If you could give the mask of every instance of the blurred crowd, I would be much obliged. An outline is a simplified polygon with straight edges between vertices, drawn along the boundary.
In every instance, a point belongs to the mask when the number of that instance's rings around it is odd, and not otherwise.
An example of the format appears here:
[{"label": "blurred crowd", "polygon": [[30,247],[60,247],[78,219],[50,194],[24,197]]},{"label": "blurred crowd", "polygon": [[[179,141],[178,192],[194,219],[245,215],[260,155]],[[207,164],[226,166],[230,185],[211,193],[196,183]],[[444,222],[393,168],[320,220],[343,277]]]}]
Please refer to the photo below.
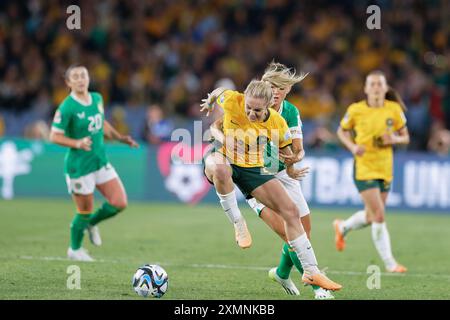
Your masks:
[{"label": "blurred crowd", "polygon": [[[252,78],[261,76],[266,65],[273,59],[309,73],[308,77],[292,90],[289,100],[299,107],[304,124],[306,148],[338,148],[335,130],[348,105],[364,98],[363,87],[365,76],[370,70],[381,69],[386,73],[390,85],[399,91],[407,106],[408,126],[412,136],[411,150],[426,150],[445,155],[450,153],[450,0],[381,0],[377,1],[329,0],[301,1],[278,0],[142,1],[137,0],[83,1],[0,1],[0,134],[8,132],[9,118],[27,116],[22,133],[28,137],[45,137],[55,109],[68,93],[62,75],[67,66],[75,62],[85,63],[91,74],[91,89],[102,93],[111,120],[118,129],[154,144],[169,139],[173,128],[189,124],[196,119],[202,119],[206,128],[210,121],[199,113],[199,101],[221,81],[241,91]],[[81,30],[69,30],[66,26],[66,7],[76,3],[81,9]],[[369,14],[365,11],[371,3],[381,7],[381,30],[369,30],[365,24]]]}]

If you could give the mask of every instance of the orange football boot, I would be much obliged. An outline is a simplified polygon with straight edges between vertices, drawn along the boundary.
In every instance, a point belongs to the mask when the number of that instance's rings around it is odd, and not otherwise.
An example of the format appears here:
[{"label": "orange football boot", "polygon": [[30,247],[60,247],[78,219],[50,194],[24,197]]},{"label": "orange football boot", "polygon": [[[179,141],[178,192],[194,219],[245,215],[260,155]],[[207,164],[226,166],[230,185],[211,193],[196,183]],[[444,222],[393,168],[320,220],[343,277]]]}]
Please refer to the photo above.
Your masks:
[{"label": "orange football boot", "polygon": [[302,282],[309,285],[316,285],[324,289],[332,291],[337,291],[341,289],[342,287],[343,286],[331,280],[323,274],[321,273],[317,273],[313,275],[307,274],[305,271],[302,277]]},{"label": "orange football boot", "polygon": [[394,273],[405,273],[407,272],[407,268],[406,267],[402,265],[397,263],[395,267],[390,269],[386,268],[387,272]]},{"label": "orange football boot", "polygon": [[337,251],[343,251],[345,248],[345,241],[343,233],[340,230],[339,226],[342,222],[342,220],[336,219],[333,221],[333,225],[335,233],[335,243]]},{"label": "orange football boot", "polygon": [[250,233],[247,227],[246,223],[244,219],[241,219],[241,220],[235,223],[234,224],[235,234],[235,238],[238,245],[243,249],[249,248],[251,246],[252,242],[252,238]]}]

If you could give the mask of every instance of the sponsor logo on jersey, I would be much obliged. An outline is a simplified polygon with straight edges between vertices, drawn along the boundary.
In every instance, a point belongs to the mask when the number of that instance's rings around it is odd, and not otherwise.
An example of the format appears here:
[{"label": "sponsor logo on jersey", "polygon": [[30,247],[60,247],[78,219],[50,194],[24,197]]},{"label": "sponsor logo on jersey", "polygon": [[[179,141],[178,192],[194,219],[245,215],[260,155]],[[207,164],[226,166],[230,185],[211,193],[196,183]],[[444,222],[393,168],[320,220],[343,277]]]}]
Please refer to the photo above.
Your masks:
[{"label": "sponsor logo on jersey", "polygon": [[84,119],[85,117],[85,112],[80,112],[82,113],[77,113],[78,118],[80,119]]}]

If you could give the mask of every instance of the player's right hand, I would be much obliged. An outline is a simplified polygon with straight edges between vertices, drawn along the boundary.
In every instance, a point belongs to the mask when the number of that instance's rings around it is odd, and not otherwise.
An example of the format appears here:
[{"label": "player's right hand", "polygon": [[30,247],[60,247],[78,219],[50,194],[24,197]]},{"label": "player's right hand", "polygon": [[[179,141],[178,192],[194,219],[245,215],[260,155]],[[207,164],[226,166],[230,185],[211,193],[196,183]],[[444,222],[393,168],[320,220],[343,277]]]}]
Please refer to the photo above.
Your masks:
[{"label": "player's right hand", "polygon": [[365,148],[364,146],[355,144],[352,149],[351,151],[353,155],[358,156],[362,156],[365,152]]},{"label": "player's right hand", "polygon": [[77,140],[77,144],[76,145],[78,149],[81,149],[85,151],[91,151],[92,140],[90,136],[88,136],[81,139]]},{"label": "player's right hand", "polygon": [[209,115],[214,109],[214,103],[215,97],[209,93],[206,99],[201,99],[202,103],[200,104],[201,108],[200,110],[201,112],[206,111],[208,111],[207,112],[206,116],[210,116]]},{"label": "player's right hand", "polygon": [[286,172],[290,178],[297,180],[302,180],[309,172],[309,167],[299,168],[301,169],[295,169],[294,166],[287,166],[286,171]]}]

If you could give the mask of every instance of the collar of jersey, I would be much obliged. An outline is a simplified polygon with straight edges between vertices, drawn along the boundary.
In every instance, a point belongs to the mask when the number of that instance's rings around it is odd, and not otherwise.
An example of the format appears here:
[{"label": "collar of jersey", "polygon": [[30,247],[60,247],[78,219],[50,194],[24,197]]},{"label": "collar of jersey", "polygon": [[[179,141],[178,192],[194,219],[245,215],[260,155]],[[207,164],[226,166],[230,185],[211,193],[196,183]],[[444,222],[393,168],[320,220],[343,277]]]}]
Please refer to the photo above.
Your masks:
[{"label": "collar of jersey", "polygon": [[280,104],[280,109],[278,111],[279,114],[283,114],[282,113],[284,107],[284,103],[285,105],[286,100],[283,100],[281,106]]},{"label": "collar of jersey", "polygon": [[375,109],[381,109],[385,107],[386,107],[386,101],[387,101],[385,98],[383,105],[379,107],[373,107],[369,106],[368,101],[367,99],[364,100],[365,104],[364,102],[365,107],[372,110]]},{"label": "collar of jersey", "polygon": [[70,96],[77,102],[83,106],[87,106],[85,107],[92,105],[92,101],[93,101],[92,97],[90,93],[88,93],[89,97],[89,103],[87,104],[82,101],[76,97],[74,93],[71,93]]}]

